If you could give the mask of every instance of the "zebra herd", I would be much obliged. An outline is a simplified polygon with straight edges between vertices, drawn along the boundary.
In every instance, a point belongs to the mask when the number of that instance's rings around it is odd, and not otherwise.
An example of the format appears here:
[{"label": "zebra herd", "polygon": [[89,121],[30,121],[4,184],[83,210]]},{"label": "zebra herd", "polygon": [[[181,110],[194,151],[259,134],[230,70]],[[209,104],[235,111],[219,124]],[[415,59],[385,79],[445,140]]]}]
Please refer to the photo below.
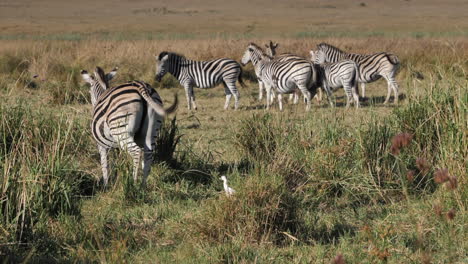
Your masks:
[{"label": "zebra herd", "polygon": [[[293,54],[276,54],[277,43],[270,42],[266,47],[266,53],[260,46],[250,42],[240,61],[243,66],[251,62],[254,67],[259,85],[259,100],[262,100],[264,90],[266,94],[266,107],[268,110],[275,97],[277,97],[280,111],[283,109],[282,94],[294,94],[296,103],[300,92],[304,96],[308,112],[311,107],[311,99],[322,90],[326,93],[329,103],[333,107],[332,92],[337,89],[343,87],[347,97],[347,108],[352,102],[357,109],[359,105],[358,83],[362,83],[362,95],[365,96],[365,84],[375,81],[382,77],[388,82],[388,90],[385,104],[389,102],[391,91],[394,91],[394,102],[398,103],[398,87],[395,78],[399,65],[397,56],[386,52],[364,55],[347,53],[331,45],[324,43],[317,45],[317,50],[310,50],[311,59],[307,59]],[[93,76],[83,69],[81,74],[84,81],[90,84],[90,89],[93,114],[91,125],[92,134],[98,145],[101,161],[104,186],[108,183],[109,168],[108,155],[110,149],[120,147],[129,153],[133,161],[133,179],[137,181],[138,167],[141,160],[143,171],[143,185],[150,171],[156,137],[163,121],[164,116],[175,111],[178,105],[177,95],[174,96],[174,102],[169,108],[164,109],[161,97],[149,84],[139,81],[133,81],[110,88],[109,81],[117,74],[117,67],[107,74],[98,66]],[[165,51],[156,56],[156,80],[160,82],[164,75],[169,73],[175,77],[185,89],[188,110],[197,109],[193,87],[210,88],[222,83],[226,94],[224,109],[228,109],[231,97],[234,96],[235,103],[234,108],[238,110],[240,95],[236,85],[236,80],[243,86],[241,65],[237,61],[225,58],[206,61],[191,60],[177,53]]]}]

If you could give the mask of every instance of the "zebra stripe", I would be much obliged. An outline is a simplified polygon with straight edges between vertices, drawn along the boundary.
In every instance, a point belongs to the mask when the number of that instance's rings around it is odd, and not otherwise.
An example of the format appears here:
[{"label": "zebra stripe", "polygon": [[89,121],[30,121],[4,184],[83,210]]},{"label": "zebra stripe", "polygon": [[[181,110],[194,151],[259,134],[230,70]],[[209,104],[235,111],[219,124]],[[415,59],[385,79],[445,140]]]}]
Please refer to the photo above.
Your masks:
[{"label": "zebra stripe", "polygon": [[[347,98],[347,102],[346,107],[347,109],[352,101],[357,109],[359,106],[359,96],[357,92],[357,87],[359,76],[359,72],[357,64],[352,60],[344,60],[335,63],[331,63],[313,64],[317,72],[317,80],[318,84],[324,89],[327,94],[328,100],[331,106],[333,106],[331,99],[331,93],[335,90],[339,88],[344,88]],[[311,56],[313,62],[316,57],[315,51],[310,51]]]},{"label": "zebra stripe", "polygon": [[188,107],[189,111],[193,106],[196,111],[195,97],[193,91],[193,87],[204,88],[211,88],[223,82],[225,90],[226,98],[224,109],[227,109],[232,95],[234,95],[235,101],[235,109],[238,109],[238,105],[240,96],[236,86],[236,80],[244,87],[241,75],[243,70],[235,60],[225,58],[208,61],[198,61],[190,60],[181,55],[170,52],[161,52],[156,58],[156,80],[160,81],[165,74],[169,72],[176,78],[185,89]]},{"label": "zebra stripe", "polygon": [[101,161],[104,185],[107,185],[109,173],[108,154],[110,149],[119,147],[127,151],[133,159],[133,177],[135,181],[137,180],[138,168],[143,151],[143,183],[145,183],[151,168],[152,158],[152,153],[155,148],[155,138],[158,134],[163,119],[165,115],[172,112],[176,109],[178,101],[176,95],[174,104],[166,110],[162,106],[162,101],[158,93],[147,84],[139,81],[130,82],[113,88],[109,88],[109,81],[116,75],[116,69],[109,74],[105,75],[103,70],[98,66],[95,71],[95,76],[91,76],[86,70],[81,71],[82,78],[90,85],[90,90],[93,108],[93,116],[91,124],[91,128],[92,134],[98,145]]},{"label": "zebra stripe", "polygon": [[306,110],[310,110],[310,100],[311,96],[315,95],[316,89],[315,85],[316,77],[315,71],[311,62],[297,56],[295,58],[291,57],[287,59],[281,58],[274,59],[264,53],[262,49],[252,42],[248,46],[242,58],[241,63],[245,66],[250,60],[256,69],[256,72],[259,72],[262,80],[266,86],[267,90],[267,109],[269,109],[272,84],[274,77],[277,81],[276,89],[278,93],[278,100],[281,111],[282,109],[282,102],[281,94],[290,93],[294,92],[298,88],[304,95],[308,99],[307,103]]},{"label": "zebra stripe", "polygon": [[388,87],[387,96],[384,104],[388,103],[390,98],[392,89],[394,93],[394,100],[395,104],[398,103],[398,85],[395,80],[395,76],[399,68],[400,62],[397,56],[387,52],[383,52],[367,55],[347,53],[327,43],[322,43],[316,46],[319,52],[316,63],[327,62],[337,62],[346,59],[354,60],[357,64],[359,69],[359,82],[362,83],[362,96],[365,97],[365,83],[374,82],[382,77],[387,81]]}]

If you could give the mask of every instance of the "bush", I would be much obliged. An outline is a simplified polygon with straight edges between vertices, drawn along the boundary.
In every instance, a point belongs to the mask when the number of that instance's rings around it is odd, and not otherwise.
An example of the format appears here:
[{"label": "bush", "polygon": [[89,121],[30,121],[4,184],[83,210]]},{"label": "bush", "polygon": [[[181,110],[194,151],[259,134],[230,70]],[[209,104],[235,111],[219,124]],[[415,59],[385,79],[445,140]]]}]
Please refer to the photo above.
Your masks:
[{"label": "bush", "polygon": [[239,147],[240,154],[245,156],[250,159],[257,162],[263,162],[267,163],[273,159],[284,127],[277,126],[274,122],[270,114],[263,115],[263,116],[255,114],[252,117],[242,121],[240,127],[234,136],[234,144]]},{"label": "bush", "polygon": [[174,164],[176,160],[174,156],[177,146],[179,143],[182,136],[179,134],[179,130],[177,124],[177,120],[175,116],[170,122],[166,120],[161,127],[159,134],[156,141],[156,149],[154,153],[154,161],[162,161],[166,162],[170,164]]},{"label": "bush", "polygon": [[243,181],[242,188],[239,188],[234,196],[228,197],[224,197],[224,192],[220,198],[209,200],[203,203],[200,209],[193,218],[188,221],[187,231],[189,235],[197,238],[202,241],[207,241],[211,243],[222,243],[231,242],[237,240],[244,243],[251,244],[271,243],[280,244],[288,237],[282,232],[286,232],[296,235],[296,233],[301,227],[301,222],[297,215],[300,208],[298,201],[293,194],[285,185],[281,178],[275,175],[264,174],[260,175],[253,175],[247,178]]}]

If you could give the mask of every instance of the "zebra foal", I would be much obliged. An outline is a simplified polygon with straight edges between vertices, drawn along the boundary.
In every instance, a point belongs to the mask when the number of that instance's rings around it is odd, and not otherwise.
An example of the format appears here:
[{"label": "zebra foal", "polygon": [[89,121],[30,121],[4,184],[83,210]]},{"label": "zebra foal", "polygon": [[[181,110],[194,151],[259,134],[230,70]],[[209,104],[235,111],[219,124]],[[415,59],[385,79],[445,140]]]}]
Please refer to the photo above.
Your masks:
[{"label": "zebra foal", "polygon": [[400,62],[397,56],[391,53],[383,52],[367,55],[347,53],[327,43],[322,43],[317,46],[317,52],[318,60],[320,63],[325,62],[336,62],[347,59],[353,60],[357,63],[359,71],[359,82],[362,83],[361,90],[362,88],[362,96],[365,97],[365,84],[376,81],[382,77],[387,81],[388,88],[386,100],[384,102],[385,105],[389,102],[392,90],[394,94],[394,104],[398,103],[398,85],[394,78],[400,65]]},{"label": "zebra foal", "polygon": [[333,104],[331,99],[332,93],[335,89],[344,88],[347,98],[346,108],[348,108],[351,102],[354,102],[355,107],[359,109],[359,96],[357,92],[358,87],[357,87],[359,76],[359,72],[357,64],[351,60],[344,60],[334,63],[317,63],[317,52],[310,51],[311,59],[317,72],[317,82],[327,94],[328,101],[332,107]]},{"label": "zebra foal", "polygon": [[156,58],[156,80],[161,81],[162,77],[168,72],[178,79],[178,80],[185,90],[188,108],[190,111],[194,107],[195,111],[197,108],[194,94],[193,87],[204,88],[211,88],[223,82],[226,98],[224,109],[228,109],[230,100],[233,94],[235,99],[235,109],[238,109],[240,95],[236,86],[237,79],[242,86],[244,86],[241,75],[242,69],[238,62],[231,59],[224,58],[207,61],[196,61],[188,59],[181,55],[171,52],[163,51]]},{"label": "zebra foal", "polygon": [[81,70],[81,75],[84,81],[90,84],[90,91],[93,108],[93,116],[91,124],[92,134],[98,145],[100,155],[104,186],[108,184],[109,170],[108,156],[110,149],[119,147],[129,153],[133,161],[133,180],[137,181],[138,169],[142,153],[143,157],[142,165],[143,169],[143,179],[142,184],[144,184],[151,168],[152,158],[152,153],[155,148],[155,137],[158,135],[164,116],[175,111],[178,103],[177,94],[173,104],[167,109],[163,108],[161,99],[157,92],[146,83],[138,81],[134,81],[110,88],[109,82],[116,74],[117,68],[106,75],[100,67],[96,67],[93,77],[85,70]]}]

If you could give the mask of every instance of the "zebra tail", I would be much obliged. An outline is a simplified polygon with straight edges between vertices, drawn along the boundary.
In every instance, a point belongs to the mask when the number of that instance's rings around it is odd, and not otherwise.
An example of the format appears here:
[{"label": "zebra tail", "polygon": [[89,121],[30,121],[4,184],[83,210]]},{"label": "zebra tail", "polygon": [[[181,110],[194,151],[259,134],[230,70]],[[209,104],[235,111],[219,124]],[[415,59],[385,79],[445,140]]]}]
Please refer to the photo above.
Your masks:
[{"label": "zebra tail", "polygon": [[238,82],[240,83],[241,87],[245,88],[246,86],[243,81],[242,77],[243,71],[241,66],[240,68],[240,73],[238,77]]},{"label": "zebra tail", "polygon": [[395,65],[399,65],[400,63],[400,61],[396,55],[387,53],[386,55],[388,59],[391,63]]},{"label": "zebra tail", "polygon": [[148,94],[148,90],[153,88],[147,86],[144,82],[134,81],[133,84],[137,87],[138,91],[152,109],[161,116],[163,117],[173,112],[177,109],[178,103],[178,98],[177,94],[174,94],[174,102],[169,108],[165,109],[159,104],[154,101],[152,97]]}]

